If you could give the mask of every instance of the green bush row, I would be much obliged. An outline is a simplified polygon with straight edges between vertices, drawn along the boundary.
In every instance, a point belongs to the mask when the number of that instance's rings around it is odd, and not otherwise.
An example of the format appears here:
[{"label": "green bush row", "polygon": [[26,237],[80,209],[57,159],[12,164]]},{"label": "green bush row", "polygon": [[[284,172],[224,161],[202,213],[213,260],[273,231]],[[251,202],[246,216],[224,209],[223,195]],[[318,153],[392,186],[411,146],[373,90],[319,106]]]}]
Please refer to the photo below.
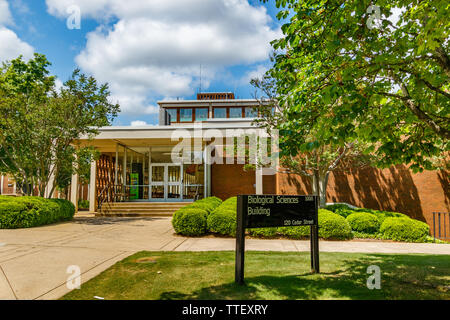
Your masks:
[{"label": "green bush row", "polygon": [[6,229],[27,228],[54,223],[57,222],[71,220],[75,213],[75,206],[69,201],[61,199],[47,199],[39,197],[31,197],[27,196],[23,197],[14,197],[0,196],[0,229]]},{"label": "green bush row", "polygon": [[216,233],[222,235],[231,236],[235,236],[236,228],[237,202],[237,197],[231,197],[226,200],[211,213],[207,220],[207,227],[210,232]]},{"label": "green bush row", "polygon": [[[353,209],[343,204],[337,204],[319,210],[319,237],[325,239],[347,240],[353,238],[354,235],[365,238],[389,239],[399,241],[422,242],[428,238],[429,228],[427,224],[410,218],[400,213],[359,208]],[[195,202],[179,210],[175,213],[172,221],[175,231],[179,234],[190,236],[198,236],[210,232],[226,236],[235,236],[236,226],[236,213],[237,197],[233,197],[223,201],[215,197],[210,197]],[[250,235],[257,237],[272,238],[281,236],[294,239],[309,238],[310,228],[306,226],[297,226],[295,227],[263,228],[248,229]]]},{"label": "green bush row", "polygon": [[179,234],[189,236],[199,236],[205,234],[207,231],[207,219],[210,214],[222,203],[222,200],[216,197],[208,197],[203,199],[196,201],[176,211],[173,216],[172,220],[172,224],[176,233]]},{"label": "green bush row", "polygon": [[326,208],[345,218],[350,225],[356,237],[367,238],[388,239],[397,241],[420,242],[426,241],[429,234],[429,226],[425,223],[411,218],[404,214],[395,212],[384,211],[362,208],[351,208],[343,204],[329,205]]},{"label": "green bush row", "polygon": [[348,215],[346,219],[350,225],[353,231],[367,233],[372,234],[378,232],[381,224],[380,221],[376,215],[366,212],[359,212],[355,211]]},{"label": "green bush row", "polygon": [[397,241],[420,242],[424,242],[429,234],[429,226],[425,223],[414,219],[401,217],[387,217],[384,221],[380,228],[380,232],[385,238]]},{"label": "green bush row", "polygon": [[[319,237],[326,239],[350,239],[353,237],[350,226],[344,218],[328,210],[320,209],[319,212]],[[310,226],[288,226],[290,227],[266,228],[261,228],[249,229],[250,235],[257,237],[274,238],[272,237],[282,236],[294,239],[300,239],[309,237],[310,233]],[[234,230],[235,228],[236,211],[234,211]],[[234,235],[233,231],[233,234],[227,234],[230,235]]]}]

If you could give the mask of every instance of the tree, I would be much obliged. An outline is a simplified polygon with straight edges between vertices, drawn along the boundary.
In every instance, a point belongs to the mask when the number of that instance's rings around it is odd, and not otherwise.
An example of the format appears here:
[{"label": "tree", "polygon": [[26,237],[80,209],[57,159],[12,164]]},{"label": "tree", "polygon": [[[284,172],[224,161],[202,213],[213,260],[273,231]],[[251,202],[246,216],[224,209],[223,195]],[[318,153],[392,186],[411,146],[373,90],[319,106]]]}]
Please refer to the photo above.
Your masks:
[{"label": "tree", "polygon": [[95,153],[87,148],[76,146],[75,141],[82,135],[92,136],[98,133],[98,127],[109,125],[119,110],[119,106],[109,103],[108,98],[110,94],[107,84],[99,85],[93,77],[88,77],[75,70],[70,78],[58,92],[55,88],[55,78],[49,75],[48,67],[50,64],[44,55],[35,54],[34,58],[25,63],[21,57],[4,64],[0,71],[0,110],[3,116],[0,120],[0,171],[11,174],[21,185],[25,186],[28,193],[37,185],[40,195],[44,197],[45,191],[52,176],[56,176],[56,182],[49,194],[59,185],[67,184],[67,177],[80,170],[72,165],[75,161],[75,152],[83,156],[78,162],[86,158],[93,159]]},{"label": "tree", "polygon": [[319,132],[328,131],[342,141],[357,139],[361,142],[368,142],[366,152],[372,152],[377,158],[376,166],[387,167],[396,164],[407,164],[415,171],[435,169],[440,167],[439,159],[445,159],[449,148],[450,126],[450,93],[449,20],[450,8],[445,0],[378,0],[375,7],[371,0],[276,0],[276,4],[281,9],[277,17],[290,20],[282,26],[284,37],[273,42],[273,47],[277,51],[274,66],[270,73],[276,80],[280,104],[289,104],[291,114],[297,112],[297,125],[310,127]]},{"label": "tree", "polygon": [[78,176],[79,183],[83,185],[89,183],[90,177],[91,162],[98,160],[100,153],[94,147],[76,148],[72,146],[66,149],[66,154],[62,157],[57,158],[56,167],[55,185],[57,189],[67,194],[67,189],[71,183],[73,173],[76,172]]},{"label": "tree", "polygon": [[305,125],[299,126],[299,115],[296,110],[289,105],[279,103],[278,89],[277,82],[281,75],[274,79],[270,74],[266,74],[262,79],[252,79],[251,84],[262,92],[266,100],[261,102],[259,108],[260,116],[255,122],[259,127],[265,128],[269,134],[276,128],[279,133],[279,156],[280,172],[291,173],[306,177],[310,180],[313,193],[319,196],[320,207],[324,207],[326,203],[326,197],[329,175],[332,171],[368,166],[373,160],[373,156],[364,153],[365,145],[354,139],[344,140],[334,136],[332,132],[325,130],[318,130],[312,126]]}]

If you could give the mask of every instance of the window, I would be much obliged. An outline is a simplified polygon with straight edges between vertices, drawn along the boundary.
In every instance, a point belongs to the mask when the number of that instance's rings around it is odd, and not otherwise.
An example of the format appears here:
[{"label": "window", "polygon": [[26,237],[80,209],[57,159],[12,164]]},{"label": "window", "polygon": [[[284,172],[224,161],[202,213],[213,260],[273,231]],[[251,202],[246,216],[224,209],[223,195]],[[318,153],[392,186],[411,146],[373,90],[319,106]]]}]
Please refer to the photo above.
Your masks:
[{"label": "window", "polygon": [[227,112],[226,108],[214,108],[214,118],[227,118]]},{"label": "window", "polygon": [[178,121],[177,116],[177,109],[166,109],[167,112],[170,116],[170,121],[172,122],[176,122]]},{"label": "window", "polygon": [[230,108],[229,111],[229,117],[232,118],[242,118],[242,108]]},{"label": "window", "polygon": [[181,108],[180,111],[180,122],[189,122],[193,121],[193,113],[191,108]]},{"label": "window", "polygon": [[245,117],[248,118],[254,118],[258,116],[258,113],[256,109],[251,107],[246,107],[245,110]]},{"label": "window", "polygon": [[198,121],[206,121],[208,118],[209,109],[207,108],[199,108],[195,109],[195,120]]}]

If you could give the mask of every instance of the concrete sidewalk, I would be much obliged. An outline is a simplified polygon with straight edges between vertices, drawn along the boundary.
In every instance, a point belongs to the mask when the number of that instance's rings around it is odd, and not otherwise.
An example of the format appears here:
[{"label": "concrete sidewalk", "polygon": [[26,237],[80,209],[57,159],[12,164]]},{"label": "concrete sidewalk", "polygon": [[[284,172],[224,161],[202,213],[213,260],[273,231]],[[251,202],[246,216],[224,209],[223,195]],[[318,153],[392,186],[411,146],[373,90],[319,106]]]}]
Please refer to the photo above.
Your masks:
[{"label": "concrete sidewalk", "polygon": [[[82,283],[91,279],[118,261],[138,251],[215,251],[235,249],[235,240],[222,238],[186,238],[175,235],[170,222],[170,218],[96,218],[88,214],[76,216],[75,221],[30,229],[0,230],[0,299],[56,299],[70,291],[66,286],[66,281],[71,274],[67,272],[67,268],[74,265],[80,267]],[[442,244],[418,244],[372,241],[320,241],[320,252],[398,253],[441,254],[450,254],[450,245]],[[309,241],[277,240],[267,240],[247,239],[246,250],[271,251],[309,251]]]}]

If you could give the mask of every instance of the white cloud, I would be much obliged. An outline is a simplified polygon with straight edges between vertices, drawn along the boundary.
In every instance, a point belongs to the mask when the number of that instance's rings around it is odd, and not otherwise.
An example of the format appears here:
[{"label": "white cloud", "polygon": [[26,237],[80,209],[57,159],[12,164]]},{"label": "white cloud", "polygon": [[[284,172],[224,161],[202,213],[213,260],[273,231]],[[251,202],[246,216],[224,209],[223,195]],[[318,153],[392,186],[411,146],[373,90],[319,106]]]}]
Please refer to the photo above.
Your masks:
[{"label": "white cloud", "polygon": [[19,55],[23,55],[25,60],[32,58],[34,50],[30,45],[18,38],[18,36],[11,30],[4,27],[0,26],[0,62],[17,58]]},{"label": "white cloud", "polygon": [[149,126],[149,124],[148,124],[144,121],[139,120],[135,121],[132,121],[131,124],[132,127]]},{"label": "white cloud", "polygon": [[63,83],[60,79],[56,78],[55,81],[55,89],[58,93],[61,89],[61,87],[62,89],[64,85]]},{"label": "white cloud", "polygon": [[0,25],[9,25],[13,24],[13,20],[9,8],[8,2],[5,0],[0,0]]},{"label": "white cloud", "polygon": [[19,55],[23,55],[25,60],[30,59],[33,55],[34,49],[28,44],[20,39],[15,32],[5,26],[14,25],[14,24],[7,0],[0,0],[0,64],[5,61],[17,58]]},{"label": "white cloud", "polygon": [[[62,18],[67,16],[66,7],[75,4],[79,6],[83,17],[91,17],[101,22],[101,26],[87,35],[87,43],[85,49],[76,57],[76,61],[83,71],[92,74],[101,82],[109,82],[114,97],[118,99],[124,113],[135,113],[143,110],[147,113],[155,113],[154,107],[145,103],[152,97],[179,97],[193,94],[198,86],[199,65],[202,65],[203,88],[206,89],[217,74],[229,66],[251,64],[261,62],[267,59],[271,49],[269,42],[280,36],[280,31],[269,28],[271,20],[264,7],[253,7],[245,0],[100,0],[46,0],[49,13]],[[112,27],[105,21],[112,17],[118,18]]]},{"label": "white cloud", "polygon": [[263,65],[257,65],[256,68],[253,69],[248,71],[240,80],[240,84],[249,84],[252,79],[258,78],[262,78],[267,71],[268,69],[268,67]]},{"label": "white cloud", "polygon": [[11,5],[15,10],[21,14],[30,14],[31,12],[30,7],[29,9],[28,5],[23,2],[25,0],[11,0]]}]

